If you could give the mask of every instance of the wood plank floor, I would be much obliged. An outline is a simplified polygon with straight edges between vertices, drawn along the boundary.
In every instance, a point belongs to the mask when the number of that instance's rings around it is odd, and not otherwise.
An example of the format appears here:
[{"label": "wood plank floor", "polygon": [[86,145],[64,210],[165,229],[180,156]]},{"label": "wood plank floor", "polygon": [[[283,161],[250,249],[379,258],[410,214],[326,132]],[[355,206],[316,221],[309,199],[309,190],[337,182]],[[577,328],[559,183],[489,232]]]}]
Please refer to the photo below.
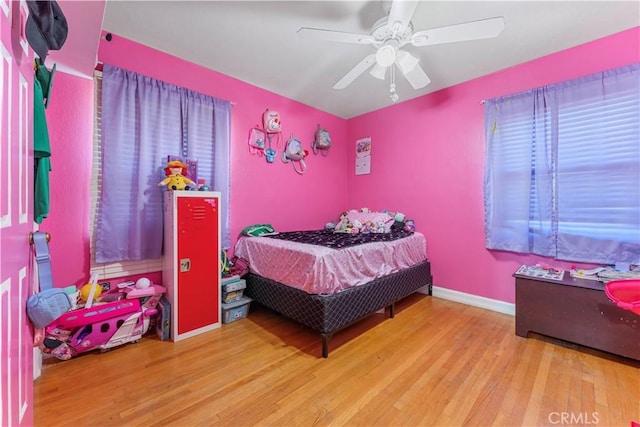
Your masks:
[{"label": "wood plank floor", "polygon": [[159,341],[153,333],[135,344],[129,344],[104,353],[92,352],[67,361],[46,359],[42,377],[35,381],[35,421],[37,426],[168,426],[250,426],[257,425],[280,426],[510,426],[577,425],[630,426],[631,420],[640,421],[640,363],[539,336],[515,337],[513,317],[415,293],[397,304],[394,320],[377,313],[335,335],[329,343],[329,359],[321,359],[320,336],[266,309],[252,304],[249,317],[205,334],[176,343]]}]

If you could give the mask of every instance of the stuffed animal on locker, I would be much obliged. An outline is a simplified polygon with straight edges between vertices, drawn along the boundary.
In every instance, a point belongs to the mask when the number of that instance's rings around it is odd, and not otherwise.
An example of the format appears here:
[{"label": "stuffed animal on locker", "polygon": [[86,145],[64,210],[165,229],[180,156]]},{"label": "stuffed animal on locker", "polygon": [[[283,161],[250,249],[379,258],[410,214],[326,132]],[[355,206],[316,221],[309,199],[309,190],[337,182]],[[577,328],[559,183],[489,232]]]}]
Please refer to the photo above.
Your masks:
[{"label": "stuffed animal on locker", "polygon": [[195,187],[195,183],[186,176],[187,172],[187,168],[186,164],[178,160],[168,161],[164,170],[167,177],[158,184],[158,186],[167,186],[168,190],[190,190],[192,185]]}]

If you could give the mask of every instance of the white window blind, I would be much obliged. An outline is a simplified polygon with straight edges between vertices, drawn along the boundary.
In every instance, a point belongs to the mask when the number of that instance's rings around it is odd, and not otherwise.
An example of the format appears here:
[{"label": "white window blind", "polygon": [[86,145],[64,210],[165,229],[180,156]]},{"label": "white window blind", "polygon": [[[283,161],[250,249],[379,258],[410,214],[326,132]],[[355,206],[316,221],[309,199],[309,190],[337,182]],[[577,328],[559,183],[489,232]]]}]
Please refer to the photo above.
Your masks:
[{"label": "white window blind", "polygon": [[102,157],[101,134],[101,106],[102,84],[102,73],[96,72],[94,76],[94,130],[93,147],[92,170],[90,190],[91,203],[90,218],[90,244],[91,272],[97,272],[100,280],[161,271],[162,269],[162,258],[149,260],[133,261],[125,261],[109,263],[98,263],[95,261],[96,247],[96,232],[98,225],[99,217],[97,214],[100,208],[100,191],[102,183]]},{"label": "white window blind", "polygon": [[559,222],[562,231],[569,234],[581,234],[607,236],[622,240],[627,236],[640,233],[639,228],[630,228],[638,223],[638,207],[640,203],[640,171],[638,158],[640,154],[640,134],[639,129],[640,99],[636,90],[628,88],[614,92],[611,97],[588,96],[583,99],[567,100],[560,103],[559,112],[558,182],[559,200]]}]

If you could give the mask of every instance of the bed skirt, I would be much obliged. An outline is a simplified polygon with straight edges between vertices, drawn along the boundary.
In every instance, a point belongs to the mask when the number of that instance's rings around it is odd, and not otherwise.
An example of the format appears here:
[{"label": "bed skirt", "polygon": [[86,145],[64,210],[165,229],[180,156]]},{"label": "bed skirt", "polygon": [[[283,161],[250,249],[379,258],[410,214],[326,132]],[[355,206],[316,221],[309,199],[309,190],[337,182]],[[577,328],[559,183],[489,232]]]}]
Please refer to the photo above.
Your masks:
[{"label": "bed skirt", "polygon": [[387,276],[381,277],[361,286],[350,288],[331,295],[309,294],[303,291],[251,273],[247,277],[247,286],[245,294],[260,304],[273,310],[321,334],[323,341],[323,357],[328,357],[327,342],[333,333],[389,305],[392,318],[393,316],[393,304],[426,285],[431,296],[432,279],[429,262],[425,261]]}]

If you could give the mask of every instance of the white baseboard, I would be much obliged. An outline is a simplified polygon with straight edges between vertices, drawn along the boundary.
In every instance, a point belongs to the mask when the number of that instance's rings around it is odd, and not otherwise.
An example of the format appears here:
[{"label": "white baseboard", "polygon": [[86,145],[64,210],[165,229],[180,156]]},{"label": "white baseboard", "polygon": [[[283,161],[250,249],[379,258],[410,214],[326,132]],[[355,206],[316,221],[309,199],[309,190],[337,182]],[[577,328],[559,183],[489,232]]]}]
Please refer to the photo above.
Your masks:
[{"label": "white baseboard", "polygon": [[432,291],[433,297],[440,298],[473,306],[515,316],[515,304],[505,302],[475,295],[444,288],[433,286]]},{"label": "white baseboard", "polygon": [[37,347],[33,347],[33,379],[35,380],[41,376],[42,372],[43,359],[41,350]]}]

